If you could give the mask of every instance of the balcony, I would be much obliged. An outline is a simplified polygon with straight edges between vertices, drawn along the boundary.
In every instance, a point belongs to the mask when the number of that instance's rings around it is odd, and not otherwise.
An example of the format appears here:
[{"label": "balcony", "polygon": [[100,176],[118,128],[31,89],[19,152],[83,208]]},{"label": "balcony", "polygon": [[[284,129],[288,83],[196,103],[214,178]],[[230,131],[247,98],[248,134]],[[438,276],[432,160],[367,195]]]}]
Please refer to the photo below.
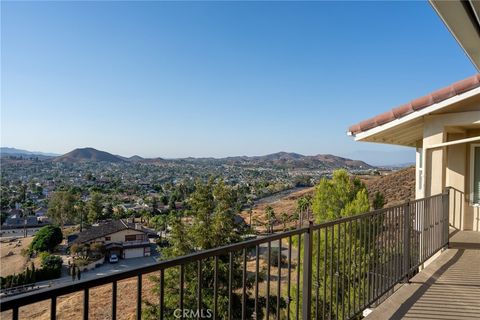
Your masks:
[{"label": "balcony", "polygon": [[[478,262],[478,251],[457,248],[447,249],[449,242],[449,192],[391,207],[316,225],[312,224],[293,230],[179,257],[144,267],[94,279],[76,282],[1,300],[2,319],[41,317],[52,319],[70,317],[123,319],[142,318],[168,319],[183,318],[250,319],[352,319],[375,307],[369,318],[378,319],[407,317],[424,307],[426,301],[433,304],[431,296],[451,290],[450,299],[442,298],[439,302],[453,313],[470,315],[479,309],[472,300],[478,296],[478,274],[472,264],[467,272],[462,271],[474,260]],[[459,239],[458,245],[467,243],[464,233],[454,233],[452,239]],[[64,301],[76,300],[75,306],[65,307]],[[462,307],[462,303],[473,306],[471,311]],[[470,245],[477,243],[475,238]]]},{"label": "balcony", "polygon": [[480,233],[472,231],[459,231],[453,230],[450,234],[449,248],[423,270],[381,304],[370,314],[365,318],[369,320],[398,319],[446,319],[457,320],[478,318],[480,311]]}]

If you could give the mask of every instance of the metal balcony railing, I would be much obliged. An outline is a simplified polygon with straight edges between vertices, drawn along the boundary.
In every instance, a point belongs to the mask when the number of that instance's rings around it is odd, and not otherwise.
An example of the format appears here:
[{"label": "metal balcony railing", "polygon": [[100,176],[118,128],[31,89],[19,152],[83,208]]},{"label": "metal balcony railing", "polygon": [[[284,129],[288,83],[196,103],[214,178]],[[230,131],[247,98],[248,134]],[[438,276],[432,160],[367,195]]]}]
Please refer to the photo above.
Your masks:
[{"label": "metal balcony railing", "polygon": [[[89,289],[111,283],[111,319],[117,319],[117,284],[120,280],[137,277],[136,318],[142,319],[142,308],[146,307],[142,297],[142,276],[153,272],[157,274],[158,298],[154,318],[161,319],[183,318],[183,310],[208,310],[207,314],[194,313],[199,318],[206,315],[214,319],[349,319],[357,317],[366,309],[388,293],[397,284],[406,281],[416,273],[419,266],[448,244],[448,196],[448,189],[445,193],[391,207],[315,225],[311,223],[306,227],[208,250],[198,252],[128,271],[56,287],[1,300],[1,312],[10,311],[14,320],[18,319],[20,307],[45,300],[50,300],[51,319],[57,319],[57,297],[77,292],[83,292],[83,319],[89,319]],[[179,300],[165,299],[173,295]]]}]

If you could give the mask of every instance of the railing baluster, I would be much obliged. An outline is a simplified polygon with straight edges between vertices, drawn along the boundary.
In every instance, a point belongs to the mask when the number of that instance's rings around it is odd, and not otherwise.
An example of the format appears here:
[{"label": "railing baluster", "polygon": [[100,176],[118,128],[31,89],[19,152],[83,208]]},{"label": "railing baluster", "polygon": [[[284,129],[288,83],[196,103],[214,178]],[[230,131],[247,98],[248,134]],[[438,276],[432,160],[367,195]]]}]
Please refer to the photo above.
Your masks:
[{"label": "railing baluster", "polygon": [[245,320],[246,318],[246,311],[247,295],[246,291],[247,281],[247,252],[245,247],[243,250],[243,265],[242,284],[242,319]]},{"label": "railing baluster", "polygon": [[311,319],[311,308],[312,286],[312,263],[313,241],[313,227],[312,221],[309,221],[309,227],[308,231],[304,234],[304,248],[303,271],[303,277],[302,308],[302,319]]},{"label": "railing baluster", "polygon": [[257,319],[259,314],[259,305],[258,301],[259,287],[259,262],[260,248],[258,244],[256,247],[256,255],[255,262],[256,260],[255,267],[255,302],[254,306],[255,310],[255,319]]},{"label": "railing baluster", "polygon": [[[355,273],[351,271],[353,266],[352,259],[352,249],[353,251],[352,244],[354,237],[352,231],[352,227],[353,221],[349,221],[349,235],[348,256],[348,280],[347,284],[348,292],[347,316],[349,319],[350,317],[351,311],[350,300],[351,302],[350,296],[351,298],[351,287],[354,286],[354,280],[355,278],[351,276]],[[353,288],[353,303],[354,305],[355,296],[355,292]]]},{"label": "railing baluster", "polygon": [[215,256],[214,259],[214,291],[213,310],[213,319],[216,320],[218,316],[217,314],[218,312],[218,256]]},{"label": "railing baluster", "polygon": [[288,265],[287,284],[287,320],[291,319],[290,318],[290,314],[291,296],[291,263],[292,243],[292,238],[293,237],[289,236],[288,241]]},{"label": "railing baluster", "polygon": [[276,319],[280,319],[280,310],[281,290],[281,279],[282,253],[282,239],[278,239],[278,253],[279,251],[278,258],[278,266],[277,295],[277,300],[276,315]]},{"label": "railing baluster", "polygon": [[336,252],[336,268],[335,279],[336,277],[335,284],[336,282],[335,288],[336,286],[335,294],[336,314],[336,319],[340,318],[339,317],[340,310],[339,301],[339,292],[340,284],[339,280],[340,276],[340,272],[339,268],[341,251],[341,225],[339,222],[338,226],[337,239],[338,250]]},{"label": "railing baluster", "polygon": [[166,270],[162,269],[160,271],[160,279],[159,298],[159,309],[160,307],[159,314],[159,319],[162,320],[164,319],[164,275],[165,271]]},{"label": "railing baluster", "polygon": [[83,318],[84,320],[88,320],[89,316],[89,289],[87,288],[85,289],[84,290],[83,308]]},{"label": "railing baluster", "polygon": [[270,276],[271,256],[271,243],[269,240],[267,248],[267,275],[266,294],[266,318],[267,320],[269,319],[270,305]]},{"label": "railing baluster", "polygon": [[12,320],[18,320],[19,314],[19,309],[18,307],[14,307],[12,310]]},{"label": "railing baluster", "polygon": [[[51,320],[55,320],[56,318],[56,311],[57,297],[55,296],[51,298],[50,316],[50,318]],[[88,314],[88,300],[87,302],[87,316]],[[85,302],[84,304],[84,315],[85,313]],[[18,317],[18,314],[17,315]]]},{"label": "railing baluster", "polygon": [[184,301],[184,264],[181,264],[180,267],[180,277],[179,296],[179,308],[181,311],[181,317],[179,318],[183,319]]},{"label": "railing baluster", "polygon": [[409,281],[410,267],[410,213],[410,204],[408,201],[405,205],[404,210],[404,271],[404,275],[407,282]]},{"label": "railing baluster", "polygon": [[334,253],[335,246],[334,242],[334,234],[335,226],[332,226],[331,239],[331,244],[330,242],[331,248],[330,255],[330,296],[329,319],[331,319],[333,314],[333,310],[334,306],[333,301],[333,290],[334,292],[333,285],[333,277]]},{"label": "railing baluster", "polygon": [[141,320],[142,316],[142,274],[139,274],[137,277],[137,320]]},{"label": "railing baluster", "polygon": [[296,276],[297,284],[296,289],[297,287],[296,294],[296,319],[299,319],[300,301],[299,303],[300,289],[300,275],[301,251],[301,242],[302,244],[301,238],[301,234],[299,234],[298,237],[298,246],[297,257]]},{"label": "railing baluster", "polygon": [[319,298],[320,290],[320,259],[321,241],[320,228],[317,233],[318,233],[317,238],[317,269],[316,267],[317,276],[315,286],[316,287],[315,294],[315,319],[318,319],[319,315],[319,310],[320,306],[319,302],[320,296]]},{"label": "railing baluster", "polygon": [[327,262],[327,258],[328,238],[328,227],[324,227],[324,255],[323,262],[324,260],[323,266],[324,264],[323,275],[323,302],[322,315],[322,319],[326,319],[326,307],[327,293],[326,289],[327,285],[326,280],[327,282],[327,266],[328,266]]},{"label": "railing baluster", "polygon": [[197,319],[199,319],[201,318],[202,308],[202,261],[201,259],[197,261],[197,308],[198,314]]},{"label": "railing baluster", "polygon": [[339,277],[342,287],[341,299],[342,305],[342,319],[345,319],[345,302],[346,298],[345,291],[346,265],[347,261],[346,256],[346,228],[347,224],[345,222],[343,225],[344,234],[343,232],[343,251],[342,262],[343,268],[341,277]]},{"label": "railing baluster", "polygon": [[114,320],[116,319],[117,309],[117,281],[113,281],[112,284],[112,311],[111,309],[112,315],[112,320]]},{"label": "railing baluster", "polygon": [[229,274],[228,293],[229,300],[228,305],[228,319],[232,320],[233,316],[232,312],[233,298],[233,253],[231,250],[229,253]]}]

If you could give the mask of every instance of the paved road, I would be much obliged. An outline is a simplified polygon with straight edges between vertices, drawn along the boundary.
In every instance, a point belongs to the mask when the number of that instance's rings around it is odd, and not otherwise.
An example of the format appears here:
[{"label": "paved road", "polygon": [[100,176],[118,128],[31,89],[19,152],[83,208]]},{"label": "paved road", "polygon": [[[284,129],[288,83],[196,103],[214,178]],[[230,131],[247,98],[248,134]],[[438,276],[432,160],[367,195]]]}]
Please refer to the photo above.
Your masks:
[{"label": "paved road", "polygon": [[[105,263],[101,266],[89,271],[81,272],[81,281],[83,281],[92,279],[121,272],[136,268],[153,264],[157,262],[154,256],[146,257],[127,259],[126,260],[122,259],[117,263],[113,264]],[[49,287],[53,288],[60,285],[71,284],[79,281],[78,280],[72,281],[72,277],[68,275],[57,279],[47,281],[39,282],[35,284],[40,289]]]}]

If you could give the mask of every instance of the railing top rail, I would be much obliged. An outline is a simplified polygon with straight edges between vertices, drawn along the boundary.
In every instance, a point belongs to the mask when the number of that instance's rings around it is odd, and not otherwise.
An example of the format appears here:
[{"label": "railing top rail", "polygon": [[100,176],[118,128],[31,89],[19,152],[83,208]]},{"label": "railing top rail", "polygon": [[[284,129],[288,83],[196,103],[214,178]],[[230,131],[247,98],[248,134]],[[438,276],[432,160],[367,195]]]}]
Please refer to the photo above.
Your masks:
[{"label": "railing top rail", "polygon": [[[1,299],[0,304],[0,311],[5,311],[17,307],[84,290],[85,289],[99,286],[134,277],[140,274],[145,274],[166,269],[209,258],[228,254],[229,252],[236,251],[279,240],[308,232],[311,226],[314,231],[350,221],[362,219],[377,215],[392,209],[403,207],[406,203],[388,208],[384,208],[353,216],[342,218],[319,224],[261,237],[207,250],[200,251],[167,260],[162,261],[146,266],[140,267],[119,273],[104,276],[93,279],[79,281],[69,284],[65,284],[32,292],[17,296]],[[449,193],[447,192],[443,193],[417,200],[418,201],[441,196]]]}]

